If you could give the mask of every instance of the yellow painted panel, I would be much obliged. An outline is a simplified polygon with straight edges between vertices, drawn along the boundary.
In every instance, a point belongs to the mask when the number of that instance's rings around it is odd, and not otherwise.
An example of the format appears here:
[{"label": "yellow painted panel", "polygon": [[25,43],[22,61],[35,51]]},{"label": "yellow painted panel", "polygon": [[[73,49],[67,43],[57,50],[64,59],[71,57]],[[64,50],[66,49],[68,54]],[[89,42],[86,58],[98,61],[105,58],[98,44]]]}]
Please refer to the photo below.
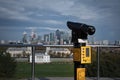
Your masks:
[{"label": "yellow painted panel", "polygon": [[85,80],[85,68],[77,68],[77,80]]},{"label": "yellow painted panel", "polygon": [[81,48],[81,64],[84,64],[91,63],[91,47],[89,46],[84,46],[82,47]]},{"label": "yellow painted panel", "polygon": [[81,54],[80,48],[74,48],[73,51],[73,60],[76,61],[80,61],[81,59],[80,60],[81,56],[80,58]]}]

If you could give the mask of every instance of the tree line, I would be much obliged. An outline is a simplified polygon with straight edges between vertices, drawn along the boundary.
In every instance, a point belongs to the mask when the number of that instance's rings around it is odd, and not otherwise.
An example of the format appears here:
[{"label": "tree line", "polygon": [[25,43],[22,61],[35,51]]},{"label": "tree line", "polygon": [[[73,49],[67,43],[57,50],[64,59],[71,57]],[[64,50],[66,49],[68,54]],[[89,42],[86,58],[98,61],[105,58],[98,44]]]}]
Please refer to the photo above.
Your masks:
[{"label": "tree line", "polygon": [[[100,76],[103,77],[120,77],[120,60],[119,62],[120,58],[120,49],[114,52],[113,53],[113,49],[109,48],[110,49],[104,49],[104,51],[102,47],[100,50],[100,57],[99,55],[100,59]],[[92,53],[93,51],[92,56],[92,64],[87,65],[86,64],[87,70],[86,73],[87,71],[87,76],[91,76],[92,77],[97,76],[97,59],[96,55],[97,57],[97,52],[93,50]]]}]

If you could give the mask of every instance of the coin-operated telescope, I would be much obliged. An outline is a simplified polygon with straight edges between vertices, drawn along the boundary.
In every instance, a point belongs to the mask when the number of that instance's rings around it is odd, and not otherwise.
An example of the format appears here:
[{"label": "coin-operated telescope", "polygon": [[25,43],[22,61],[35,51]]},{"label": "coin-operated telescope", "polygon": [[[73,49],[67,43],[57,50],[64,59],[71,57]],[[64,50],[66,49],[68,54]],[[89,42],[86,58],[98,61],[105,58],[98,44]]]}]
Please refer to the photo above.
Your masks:
[{"label": "coin-operated telescope", "polygon": [[72,22],[68,21],[67,24],[68,28],[72,30],[72,38],[71,42],[76,43],[78,43],[78,39],[87,39],[88,34],[89,35],[93,35],[95,33],[95,29],[94,26],[89,25],[81,23]]},{"label": "coin-operated telescope", "polygon": [[89,35],[93,35],[95,33],[95,29],[94,26],[89,25],[81,23],[73,22],[68,21],[67,24],[68,28],[72,30],[72,38],[71,42],[73,42],[74,46],[73,50],[73,54],[74,68],[74,80],[85,80],[85,64],[90,64],[91,62],[91,51],[92,53],[91,48],[91,46],[86,46],[87,36]]}]

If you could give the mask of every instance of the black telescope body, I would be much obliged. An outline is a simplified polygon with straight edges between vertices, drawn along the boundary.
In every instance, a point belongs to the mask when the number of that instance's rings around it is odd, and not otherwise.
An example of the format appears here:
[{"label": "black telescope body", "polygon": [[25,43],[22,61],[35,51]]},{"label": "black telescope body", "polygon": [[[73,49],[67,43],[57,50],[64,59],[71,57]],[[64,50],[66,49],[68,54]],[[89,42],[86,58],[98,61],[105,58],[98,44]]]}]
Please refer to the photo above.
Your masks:
[{"label": "black telescope body", "polygon": [[78,39],[87,39],[88,34],[89,35],[93,35],[95,33],[95,29],[94,26],[89,25],[81,23],[72,22],[68,21],[67,24],[68,28],[72,30],[72,41],[70,42],[77,43],[78,43]]}]

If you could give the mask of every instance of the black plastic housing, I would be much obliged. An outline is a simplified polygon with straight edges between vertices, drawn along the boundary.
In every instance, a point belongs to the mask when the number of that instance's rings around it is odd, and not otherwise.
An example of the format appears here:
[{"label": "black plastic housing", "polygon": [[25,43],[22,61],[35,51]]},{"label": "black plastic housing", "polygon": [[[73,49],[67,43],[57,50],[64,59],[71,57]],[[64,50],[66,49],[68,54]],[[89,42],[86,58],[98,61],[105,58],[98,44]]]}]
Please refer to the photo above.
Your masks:
[{"label": "black plastic housing", "polygon": [[72,38],[71,42],[75,43],[78,42],[78,39],[87,39],[88,34],[89,35],[93,35],[94,34],[96,30],[94,26],[89,25],[81,23],[73,22],[68,21],[67,24],[68,28],[72,30]]}]

